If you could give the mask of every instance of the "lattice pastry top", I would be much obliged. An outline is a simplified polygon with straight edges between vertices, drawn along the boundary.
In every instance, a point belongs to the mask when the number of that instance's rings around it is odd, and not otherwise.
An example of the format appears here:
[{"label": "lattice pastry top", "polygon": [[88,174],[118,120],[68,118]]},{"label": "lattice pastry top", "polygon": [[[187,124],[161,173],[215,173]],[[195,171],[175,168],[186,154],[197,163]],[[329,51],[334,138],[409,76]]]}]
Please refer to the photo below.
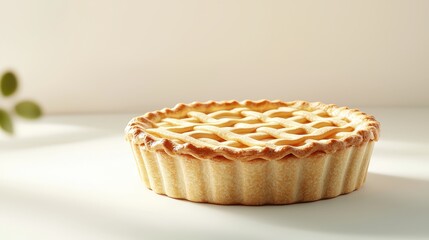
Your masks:
[{"label": "lattice pastry top", "polygon": [[315,102],[296,101],[290,102],[260,100],[262,101],[247,101],[239,102],[235,101],[194,103],[188,105],[179,103],[175,108],[151,112],[131,120],[126,129],[127,139],[150,150],[163,150],[172,155],[177,154],[188,154],[200,159],[214,158],[246,161],[256,159],[275,160],[291,155],[299,157],[305,157],[314,153],[324,152],[328,153],[373,140],[378,140],[379,124],[374,117],[366,114],[358,110]]}]

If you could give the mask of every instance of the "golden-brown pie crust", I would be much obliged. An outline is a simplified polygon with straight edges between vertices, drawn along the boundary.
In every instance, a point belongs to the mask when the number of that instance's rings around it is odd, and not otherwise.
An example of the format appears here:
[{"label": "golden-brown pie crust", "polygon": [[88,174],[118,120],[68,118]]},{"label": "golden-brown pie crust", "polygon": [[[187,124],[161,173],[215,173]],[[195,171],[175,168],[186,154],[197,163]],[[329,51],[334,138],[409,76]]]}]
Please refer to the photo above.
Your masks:
[{"label": "golden-brown pie crust", "polygon": [[[263,100],[247,101],[240,102],[233,101],[178,104],[175,108],[151,112],[131,120],[126,129],[126,139],[130,142],[141,178],[145,186],[157,193],[166,195],[173,198],[185,199],[196,202],[205,202],[219,204],[240,204],[247,205],[286,204],[313,201],[332,197],[351,192],[361,187],[365,181],[373,146],[379,135],[379,124],[374,117],[354,109],[315,102],[298,101],[288,102]],[[308,122],[310,131],[298,136],[299,141],[288,140],[289,135],[283,133],[289,131],[297,133],[307,128],[307,122],[297,123],[297,128],[288,128],[291,123],[283,122],[279,125],[287,125],[285,129],[278,132],[274,129],[259,129],[260,135],[267,134],[286,138],[259,142],[247,139],[246,134],[241,140],[241,135],[226,133],[210,125],[220,119],[208,119],[209,115],[222,110],[230,111],[234,115],[239,110],[241,114],[273,119],[277,115],[285,114],[291,116],[290,109],[297,109],[314,114],[308,118],[319,118],[317,114],[327,114],[326,119],[314,124]],[[194,128],[209,131],[214,130],[216,135],[221,135],[218,142],[209,140],[207,144],[191,138],[182,136],[180,132],[194,131]],[[200,115],[209,122],[207,128],[204,123],[186,123],[178,128],[170,126],[165,129],[180,130],[178,134],[164,133],[162,120],[182,124],[181,119],[187,119],[189,115]],[[250,140],[249,146],[233,147],[234,141],[226,140],[222,143],[222,137],[245,142]],[[286,113],[268,112],[280,108],[285,109]],[[322,131],[326,122],[333,125]],[[267,144],[290,142],[299,144]],[[249,109],[254,112],[243,112],[241,108]],[[234,130],[235,124],[224,129]],[[280,127],[275,124],[267,123],[275,127]],[[254,143],[262,146],[251,146]],[[213,141],[218,145],[212,146]]]},{"label": "golden-brown pie crust", "polygon": [[[372,140],[377,141],[379,133],[379,124],[374,117],[366,114],[356,109],[352,109],[345,107],[339,107],[333,104],[328,105],[318,102],[295,101],[289,102],[261,100],[259,101],[247,101],[240,102],[236,101],[211,102],[195,102],[191,104],[179,104],[171,109],[166,108],[162,110],[147,113],[143,116],[137,117],[131,120],[126,129],[126,136],[128,140],[136,144],[144,144],[148,150],[163,150],[171,155],[181,154],[194,156],[199,159],[215,158],[220,157],[237,161],[248,161],[254,159],[276,160],[281,159],[289,155],[293,155],[302,158],[316,152],[322,152],[331,153],[352,146],[358,146],[364,143]],[[321,109],[332,115],[347,118],[351,121],[356,121],[359,125],[352,134],[342,139],[331,139],[327,141],[312,141],[300,146],[287,145],[274,147],[246,148],[238,148],[197,146],[191,143],[177,143],[167,138],[160,138],[150,134],[145,130],[154,127],[155,123],[166,117],[185,117],[189,111],[213,112],[225,109],[232,109],[241,107],[247,107],[256,110],[261,109],[285,107],[290,107],[300,109]]]}]

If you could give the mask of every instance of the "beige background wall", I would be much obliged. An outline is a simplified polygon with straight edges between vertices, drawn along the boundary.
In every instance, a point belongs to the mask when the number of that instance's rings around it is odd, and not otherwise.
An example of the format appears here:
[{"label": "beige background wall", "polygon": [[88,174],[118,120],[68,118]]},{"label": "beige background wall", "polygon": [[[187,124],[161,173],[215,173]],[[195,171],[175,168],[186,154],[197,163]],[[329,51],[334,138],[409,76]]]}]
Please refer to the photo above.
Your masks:
[{"label": "beige background wall", "polygon": [[[243,1],[173,1],[31,0],[0,1],[0,70],[13,69],[17,71],[22,83],[18,98],[30,97],[40,102],[48,113],[103,112],[137,112],[196,100],[255,99],[265,98],[289,100],[299,99],[316,100],[355,107],[378,106],[429,106],[429,1]],[[0,105],[8,103],[1,99]]]}]

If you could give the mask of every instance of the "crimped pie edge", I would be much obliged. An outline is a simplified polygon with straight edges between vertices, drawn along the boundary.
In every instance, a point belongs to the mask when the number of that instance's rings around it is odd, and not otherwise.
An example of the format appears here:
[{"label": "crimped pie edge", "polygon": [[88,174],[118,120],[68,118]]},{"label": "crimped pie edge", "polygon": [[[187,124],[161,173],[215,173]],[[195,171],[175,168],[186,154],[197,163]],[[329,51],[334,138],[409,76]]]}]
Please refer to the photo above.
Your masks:
[{"label": "crimped pie edge", "polygon": [[[149,112],[141,116],[133,118],[128,124],[125,130],[126,139],[135,144],[143,145],[149,150],[163,150],[170,155],[190,155],[196,158],[201,159],[225,160],[248,161],[257,159],[272,160],[278,160],[292,155],[299,158],[303,158],[315,153],[332,153],[346,148],[352,146],[359,146],[369,141],[377,141],[379,137],[380,124],[374,117],[358,110],[345,107],[339,107],[334,104],[325,104],[320,102],[296,101],[285,102],[278,100],[272,101],[263,99],[258,101],[246,100],[240,102],[235,100],[225,101],[194,102],[189,104],[180,103],[173,108],[165,108],[161,110]],[[274,148],[269,147],[251,148],[233,148],[221,146],[215,148],[202,146],[196,146],[190,143],[177,143],[169,139],[155,137],[144,130],[153,127],[153,122],[157,122],[166,117],[174,115],[178,116],[181,115],[185,116],[187,112],[208,109],[212,112],[224,109],[232,109],[238,107],[250,107],[256,108],[267,104],[279,107],[283,106],[303,109],[308,108],[317,109],[321,109],[329,113],[330,115],[346,117],[350,119],[359,118],[361,129],[354,134],[341,139],[331,139],[328,141],[322,142],[315,140],[300,146],[295,146],[287,145]]]}]

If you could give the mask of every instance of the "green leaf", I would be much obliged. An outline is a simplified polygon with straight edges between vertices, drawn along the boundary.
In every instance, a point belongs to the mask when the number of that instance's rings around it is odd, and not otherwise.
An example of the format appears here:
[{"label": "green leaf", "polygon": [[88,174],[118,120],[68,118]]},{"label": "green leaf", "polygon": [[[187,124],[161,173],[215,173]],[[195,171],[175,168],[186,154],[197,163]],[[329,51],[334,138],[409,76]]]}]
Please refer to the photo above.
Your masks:
[{"label": "green leaf", "polygon": [[22,101],[15,105],[15,112],[21,117],[29,119],[34,119],[38,118],[42,115],[42,111],[38,104],[34,102],[26,100],[27,101]]},{"label": "green leaf", "polygon": [[4,130],[6,132],[10,134],[13,134],[13,125],[10,117],[8,113],[5,111],[1,109],[0,110],[0,128]]},{"label": "green leaf", "polygon": [[11,95],[14,94],[17,89],[18,85],[18,82],[16,77],[14,73],[10,72],[5,72],[7,73],[4,73],[1,79],[0,86],[1,91],[4,96],[6,96],[6,97]]}]

